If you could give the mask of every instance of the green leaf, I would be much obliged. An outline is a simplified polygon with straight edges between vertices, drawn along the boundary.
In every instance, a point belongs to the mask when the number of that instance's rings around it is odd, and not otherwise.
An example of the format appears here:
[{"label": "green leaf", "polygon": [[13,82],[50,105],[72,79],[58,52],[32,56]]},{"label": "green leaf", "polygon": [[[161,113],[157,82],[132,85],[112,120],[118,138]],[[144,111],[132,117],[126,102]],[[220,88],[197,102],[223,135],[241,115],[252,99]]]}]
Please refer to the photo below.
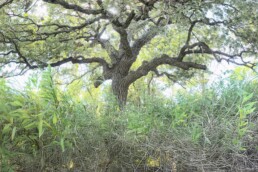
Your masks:
[{"label": "green leaf", "polygon": [[23,105],[21,102],[16,100],[16,101],[10,103],[12,106],[17,107],[22,107]]},{"label": "green leaf", "polygon": [[51,129],[52,129],[51,125],[45,121],[43,119],[43,123]]},{"label": "green leaf", "polygon": [[249,122],[245,122],[241,121],[240,123],[240,127],[246,126],[248,123]]},{"label": "green leaf", "polygon": [[52,121],[54,125],[55,124],[57,123],[57,117],[55,113],[54,113]]},{"label": "green leaf", "polygon": [[37,123],[33,122],[29,124],[24,127],[24,128],[28,130],[36,127],[36,124]]},{"label": "green leaf", "polygon": [[14,127],[12,131],[11,140],[13,140],[15,136],[16,132],[16,127]]},{"label": "green leaf", "polygon": [[38,131],[39,137],[41,137],[43,133],[43,119],[41,118],[38,123]]},{"label": "green leaf", "polygon": [[60,143],[62,151],[63,153],[65,151],[64,140],[64,138],[61,138]]},{"label": "green leaf", "polygon": [[244,96],[242,103],[244,103],[249,100],[253,97],[253,93],[249,94],[248,96]]},{"label": "green leaf", "polygon": [[8,120],[9,123],[13,124],[13,117],[9,117]]},{"label": "green leaf", "polygon": [[13,124],[8,123],[10,124],[6,124],[3,129],[2,132],[2,134],[8,133],[11,129],[11,125]]}]

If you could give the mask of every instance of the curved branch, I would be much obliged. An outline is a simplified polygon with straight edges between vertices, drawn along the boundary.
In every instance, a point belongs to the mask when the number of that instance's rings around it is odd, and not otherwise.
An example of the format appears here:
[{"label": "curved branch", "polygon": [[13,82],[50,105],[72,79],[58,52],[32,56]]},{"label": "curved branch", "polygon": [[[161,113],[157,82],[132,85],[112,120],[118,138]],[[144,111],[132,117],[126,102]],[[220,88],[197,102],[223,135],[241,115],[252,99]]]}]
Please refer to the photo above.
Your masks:
[{"label": "curved branch", "polygon": [[[247,62],[243,60],[243,54],[244,54],[248,53],[257,55],[258,53],[256,52],[244,50],[237,54],[230,54],[217,50],[212,50],[208,45],[203,42],[198,42],[188,46],[188,50],[187,50],[183,52],[183,56],[189,55],[192,54],[208,54],[213,55],[218,62],[221,62],[222,60],[239,65],[245,66],[250,68],[253,69],[256,65],[255,63]],[[241,62],[238,62],[234,60],[237,59],[241,60]],[[198,49],[194,49],[195,47],[199,47]],[[221,56],[223,57],[218,57]],[[181,60],[180,58],[179,60]]]},{"label": "curved branch", "polygon": [[132,11],[131,12],[128,16],[128,17],[123,25],[124,28],[128,28],[131,23],[131,22],[134,18],[136,14],[135,14],[134,10]]},{"label": "curved branch", "polygon": [[131,50],[130,44],[128,40],[128,35],[127,31],[124,28],[120,27],[115,26],[117,25],[112,25],[114,29],[114,30],[118,32],[120,36],[119,53],[119,58],[123,58],[130,59],[133,57],[132,48]]},{"label": "curved branch", "polygon": [[195,21],[193,22],[192,22],[190,27],[188,31],[187,39],[185,45],[188,46],[190,41],[192,32],[194,27],[196,24],[197,23],[200,21]]},{"label": "curved branch", "polygon": [[5,53],[0,53],[0,56],[6,56],[13,53],[18,53],[14,50],[11,50]]},{"label": "curved branch", "polygon": [[92,41],[99,43],[104,50],[108,53],[110,60],[111,58],[111,63],[114,64],[118,61],[119,55],[119,53],[117,49],[111,44],[109,40],[105,39],[102,39],[101,37],[105,31],[106,30],[106,26],[105,24],[104,28],[101,29],[101,27],[97,28],[96,33],[91,36],[90,38],[92,38]]},{"label": "curved branch", "polygon": [[129,84],[130,84],[134,82],[138,79],[148,74],[148,72],[153,71],[155,71],[158,66],[165,64],[172,66],[174,66],[180,68],[184,70],[188,70],[191,68],[206,70],[207,67],[205,65],[199,64],[192,62],[183,62],[179,60],[178,59],[178,58],[169,57],[169,56],[165,54],[160,57],[161,58],[156,58],[149,62],[145,62],[135,71],[130,72],[126,78],[125,77],[125,81]]},{"label": "curved branch", "polygon": [[[226,21],[216,21],[210,22],[208,18],[204,18],[206,19],[192,21],[189,19],[191,23],[191,24],[188,30],[187,37],[186,41],[183,47],[182,47],[178,56],[178,59],[182,61],[185,55],[185,51],[190,48],[194,48],[190,46],[189,47],[190,40],[191,42],[191,37],[193,30],[197,23],[201,23],[209,26],[213,26],[221,24],[224,24],[228,22]],[[206,43],[202,43],[200,44],[204,44]],[[191,46],[195,46],[194,44]]]},{"label": "curved branch", "polygon": [[33,69],[34,68],[29,62],[26,57],[23,56],[21,52],[17,43],[15,43],[12,39],[11,41],[14,46],[15,50],[16,51],[18,56],[23,60],[23,64],[24,62],[25,64],[28,68]]},{"label": "curved branch", "polygon": [[7,0],[1,4],[0,5],[0,9],[9,4],[13,2],[13,0]]},{"label": "curved branch", "polygon": [[49,66],[54,67],[60,66],[65,63],[70,62],[74,64],[76,63],[78,64],[95,63],[99,63],[101,66],[106,67],[108,66],[108,64],[104,59],[99,57],[85,58],[82,56],[78,56],[76,57],[72,57],[66,58],[57,62],[48,64],[46,64],[42,67],[47,67],[47,65],[51,65]]},{"label": "curved branch", "polygon": [[63,0],[42,0],[45,2],[53,4],[58,4],[65,8],[66,9],[72,9],[72,10],[80,12],[86,14],[91,14],[95,15],[100,14],[103,12],[103,9],[91,10],[93,9],[85,9],[80,6],[75,4],[71,4]]},{"label": "curved branch", "polygon": [[49,63],[51,64],[41,62],[41,64],[39,65],[33,65],[29,62],[25,56],[23,56],[19,48],[18,44],[13,41],[12,42],[15,48],[15,53],[17,53],[20,58],[24,61],[19,63],[24,63],[29,69],[42,68],[47,67],[49,64],[51,67],[55,67],[60,66],[64,64],[69,62],[74,63],[80,64],[93,63],[98,63],[102,66],[104,70],[108,70],[108,64],[104,59],[99,57],[85,58],[83,56],[69,57],[53,63]]},{"label": "curved branch", "polygon": [[[70,33],[70,32],[82,29],[85,27],[90,25],[100,20],[101,18],[102,20],[102,16],[100,16],[95,18],[94,18],[87,21],[80,25],[76,26],[68,26],[67,24],[67,26],[55,24],[55,26],[57,26],[59,28],[69,28],[67,29],[61,30],[53,32],[50,32],[38,33],[38,35],[44,35],[48,36],[53,35],[55,36],[62,33]],[[44,27],[44,25],[40,25],[39,27]]]}]

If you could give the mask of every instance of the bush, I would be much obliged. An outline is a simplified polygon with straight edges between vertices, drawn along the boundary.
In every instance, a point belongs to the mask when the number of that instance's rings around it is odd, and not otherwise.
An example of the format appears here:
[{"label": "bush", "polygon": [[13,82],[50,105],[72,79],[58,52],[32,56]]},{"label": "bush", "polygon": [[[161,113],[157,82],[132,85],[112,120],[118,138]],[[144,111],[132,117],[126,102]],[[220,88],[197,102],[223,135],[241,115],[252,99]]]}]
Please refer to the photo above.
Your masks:
[{"label": "bush", "polygon": [[18,91],[11,88],[2,79],[0,83],[0,122],[1,156],[0,163],[2,171],[57,171],[94,171],[98,172],[133,171],[236,171],[251,169],[256,170],[258,165],[257,142],[258,138],[257,115],[257,80],[237,79],[237,73],[233,73],[229,78],[214,84],[203,92],[196,90],[190,94],[185,90],[181,91],[174,97],[170,99],[152,95],[146,96],[141,104],[131,102],[122,112],[118,107],[113,98],[107,94],[96,102],[89,101],[83,97],[83,89],[80,94],[75,95],[58,87],[54,82],[50,67],[40,76],[32,77],[24,91]]}]

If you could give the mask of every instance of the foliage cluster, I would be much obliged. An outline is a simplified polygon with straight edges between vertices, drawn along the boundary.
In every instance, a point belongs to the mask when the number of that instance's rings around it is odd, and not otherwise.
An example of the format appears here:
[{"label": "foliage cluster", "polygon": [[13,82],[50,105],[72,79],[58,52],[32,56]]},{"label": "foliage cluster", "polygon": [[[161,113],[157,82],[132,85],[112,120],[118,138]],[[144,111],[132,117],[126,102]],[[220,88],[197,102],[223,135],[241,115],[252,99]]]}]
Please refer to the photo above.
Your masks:
[{"label": "foliage cluster", "polygon": [[0,77],[9,77],[23,74],[28,70],[45,68],[49,66],[58,68],[64,66],[65,71],[73,73],[68,67],[72,64],[80,65],[84,70],[77,74],[81,78],[91,73],[91,80],[96,88],[100,86],[107,81],[111,81],[112,91],[123,108],[127,102],[129,88],[139,80],[151,74],[158,77],[164,76],[174,82],[182,79],[187,80],[199,71],[207,69],[209,63],[213,60],[220,62],[227,62],[254,69],[257,63],[258,45],[257,33],[258,17],[258,1],[250,0],[134,0],[41,0],[5,0],[0,5]]},{"label": "foliage cluster", "polygon": [[54,83],[50,67],[41,76],[32,77],[23,91],[14,90],[1,79],[0,86],[0,132],[1,154],[0,161],[1,171],[86,171],[113,171],[207,171],[238,171],[250,169],[258,169],[258,150],[257,103],[258,99],[257,78],[247,79],[251,77],[239,69],[232,73],[229,78],[220,81],[203,91],[195,90],[190,93],[185,90],[179,91],[173,99],[161,97],[156,94],[142,95],[145,99],[139,103],[131,102],[122,112],[109,93],[97,101],[91,101],[85,98],[81,90],[76,94],[68,89],[64,91]]}]

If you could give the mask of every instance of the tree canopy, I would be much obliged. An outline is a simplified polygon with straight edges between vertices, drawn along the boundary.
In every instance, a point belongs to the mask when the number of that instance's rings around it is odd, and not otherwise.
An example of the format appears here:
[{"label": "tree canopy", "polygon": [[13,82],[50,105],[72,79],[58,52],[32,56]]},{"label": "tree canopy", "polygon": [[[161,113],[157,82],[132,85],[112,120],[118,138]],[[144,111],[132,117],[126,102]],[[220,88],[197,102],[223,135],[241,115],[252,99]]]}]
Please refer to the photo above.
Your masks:
[{"label": "tree canopy", "polygon": [[106,80],[112,80],[112,89],[121,104],[125,104],[129,86],[140,78],[145,76],[151,71],[157,76],[165,76],[171,79],[175,79],[179,73],[190,69],[207,70],[206,64],[215,58],[218,62],[225,61],[254,68],[258,51],[258,2],[254,0],[150,0],[50,0],[37,1],[29,0],[24,1],[16,0],[5,0],[0,5],[0,52],[1,76],[5,77],[23,74],[29,69],[44,68],[48,66],[57,67],[67,63],[87,65],[87,69],[96,72],[101,72],[94,83],[96,88]]}]

